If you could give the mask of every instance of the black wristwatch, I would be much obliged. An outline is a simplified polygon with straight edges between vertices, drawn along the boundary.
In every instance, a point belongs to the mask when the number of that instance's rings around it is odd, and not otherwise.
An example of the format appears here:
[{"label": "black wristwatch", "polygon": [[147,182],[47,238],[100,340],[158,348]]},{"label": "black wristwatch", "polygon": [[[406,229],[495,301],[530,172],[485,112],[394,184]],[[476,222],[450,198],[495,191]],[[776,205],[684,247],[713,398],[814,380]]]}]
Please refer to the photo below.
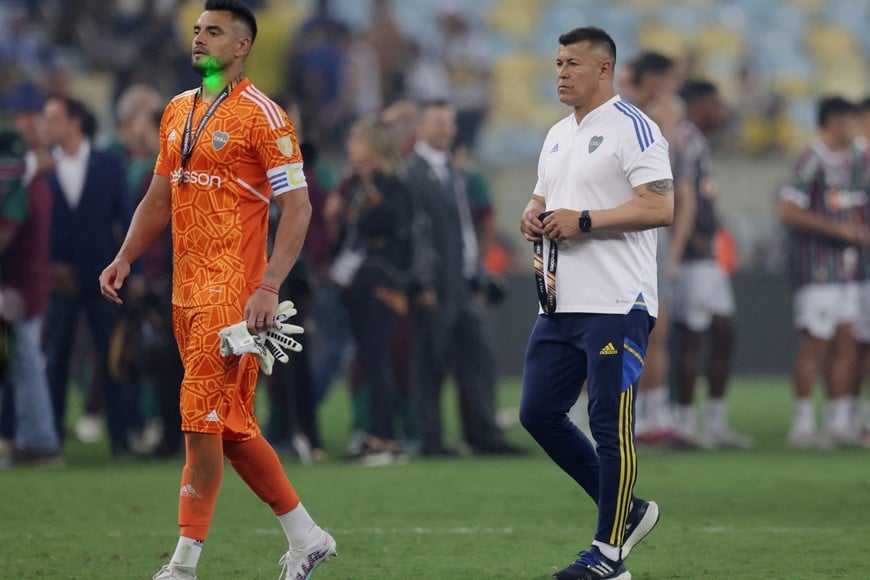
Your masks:
[{"label": "black wristwatch", "polygon": [[587,233],[591,231],[592,227],[592,222],[588,210],[583,210],[579,218],[579,228],[582,233]]}]

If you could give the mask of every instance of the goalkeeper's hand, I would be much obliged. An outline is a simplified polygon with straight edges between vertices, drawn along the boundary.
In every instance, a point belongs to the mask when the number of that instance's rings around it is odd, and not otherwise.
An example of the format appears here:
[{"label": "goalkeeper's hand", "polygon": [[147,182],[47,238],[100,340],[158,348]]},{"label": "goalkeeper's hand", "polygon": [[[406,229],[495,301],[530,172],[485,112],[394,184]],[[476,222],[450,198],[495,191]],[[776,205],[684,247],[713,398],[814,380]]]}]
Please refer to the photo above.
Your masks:
[{"label": "goalkeeper's hand", "polygon": [[222,356],[230,356],[234,355],[239,356],[246,354],[252,354],[257,355],[260,360],[260,366],[267,375],[271,373],[272,365],[274,358],[265,347],[261,338],[257,335],[253,335],[248,331],[246,322],[242,321],[219,331],[220,341],[220,352]]},{"label": "goalkeeper's hand", "polygon": [[271,375],[275,360],[284,363],[290,361],[287,351],[298,352],[302,351],[302,345],[294,339],[293,335],[302,334],[305,330],[300,326],[286,322],[290,318],[298,313],[291,301],[284,301],[277,306],[272,327],[255,335],[251,334],[247,328],[247,323],[243,321],[228,327],[218,332],[221,338],[220,351],[223,356],[253,354],[258,356],[260,369],[267,375]]},{"label": "goalkeeper's hand", "polygon": [[[288,351],[297,352],[302,351],[302,345],[292,336],[304,333],[303,327],[287,322],[291,317],[295,316],[297,312],[292,301],[284,301],[279,304],[275,313],[272,327],[259,333],[258,337],[268,353],[272,356],[273,360],[277,360],[282,363],[287,363],[289,359]],[[263,368],[262,359],[261,360],[261,368]]]}]

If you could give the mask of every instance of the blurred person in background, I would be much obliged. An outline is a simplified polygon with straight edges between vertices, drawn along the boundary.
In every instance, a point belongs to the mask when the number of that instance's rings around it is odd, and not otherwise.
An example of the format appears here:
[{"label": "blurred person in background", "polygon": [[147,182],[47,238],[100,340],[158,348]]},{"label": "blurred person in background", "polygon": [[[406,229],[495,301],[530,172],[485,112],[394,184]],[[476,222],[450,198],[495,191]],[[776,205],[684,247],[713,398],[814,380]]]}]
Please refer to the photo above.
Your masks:
[{"label": "blurred person in background", "polygon": [[412,99],[401,99],[392,103],[383,110],[379,116],[383,121],[389,124],[393,132],[394,138],[399,155],[404,159],[413,153],[417,137],[416,133],[420,110],[418,102]]},{"label": "blurred person in background", "polygon": [[436,100],[449,100],[451,92],[450,78],[444,60],[432,51],[426,50],[418,42],[411,42],[408,49],[408,63],[405,69],[404,83],[407,99],[421,103]]},{"label": "blurred person in background", "polygon": [[308,135],[325,152],[339,149],[340,142],[336,141],[335,126],[341,112],[339,102],[342,95],[342,84],[346,53],[342,40],[349,34],[346,25],[332,17],[329,0],[318,0],[311,15],[294,33],[288,47],[288,54],[284,61],[285,95],[298,103],[301,119]]},{"label": "blurred person in background", "polygon": [[453,167],[457,173],[465,176],[465,187],[472,218],[477,236],[480,255],[485,264],[485,258],[489,252],[498,241],[495,225],[495,208],[490,197],[489,185],[483,172],[473,159],[470,146],[458,143],[453,146],[452,157]]},{"label": "blurred person in background", "polygon": [[366,40],[373,48],[377,55],[380,73],[378,77],[381,85],[380,93],[384,102],[391,103],[404,92],[404,71],[409,55],[409,43],[393,16],[393,8],[391,0],[373,0],[371,4],[371,22],[365,33]]},{"label": "blurred person in background", "polygon": [[400,159],[391,127],[383,121],[369,116],[352,125],[347,147],[351,174],[341,186],[345,203],[338,253],[332,268],[333,278],[344,289],[343,296],[349,315],[358,359],[368,393],[368,430],[358,458],[365,464],[376,465],[395,463],[403,458],[397,431],[397,422],[402,404],[394,366],[392,349],[396,318],[408,314],[407,292],[411,284],[413,252],[412,242],[413,208],[408,188],[399,177]]},{"label": "blurred person in background", "polygon": [[777,156],[793,151],[801,131],[790,114],[790,103],[785,95],[771,90],[769,83],[763,82],[764,77],[753,70],[750,62],[743,62],[736,71],[736,101],[733,112],[734,116],[727,139],[733,142],[743,154],[752,156],[763,155]]},{"label": "blurred person in background", "polygon": [[[415,454],[419,453],[418,410],[413,375],[415,344],[415,333],[412,310],[410,307],[407,313],[395,317],[392,334],[393,338],[392,348],[393,366],[402,403],[401,416],[401,444],[405,452]],[[398,154],[404,163],[413,152],[416,141],[416,132],[419,116],[419,107],[416,102],[408,99],[400,99],[384,109],[378,117],[390,127]],[[425,254],[428,244],[419,237],[426,235],[416,203],[412,195],[412,238],[414,281],[408,289],[409,296],[417,291],[418,272],[426,261]]]},{"label": "blurred person in background", "polygon": [[343,24],[335,27],[333,34],[342,55],[342,61],[337,99],[327,105],[321,106],[318,112],[318,121],[329,127],[328,137],[330,142],[345,142],[350,126],[358,119],[364,116],[377,114],[382,109],[381,74],[378,55],[366,36]]},{"label": "blurred person in background", "polygon": [[[792,182],[780,191],[779,218],[788,229],[789,259],[791,280],[794,291],[794,323],[800,334],[799,347],[794,368],[794,411],[787,442],[794,448],[829,447],[833,445],[856,445],[858,438],[852,425],[849,395],[857,365],[857,350],[853,330],[860,313],[859,292],[857,280],[860,255],[870,243],[870,227],[855,219],[855,214],[867,201],[867,155],[855,145],[857,106],[841,97],[836,96],[820,99],[817,115],[818,135],[799,155]],[[817,434],[812,388],[821,370],[826,386],[823,433]]]},{"label": "blurred person in background", "polygon": [[[351,342],[346,313],[340,297],[340,290],[329,277],[329,269],[332,262],[337,228],[334,224],[342,202],[336,190],[339,184],[339,177],[333,165],[323,156],[320,146],[304,128],[298,103],[291,101],[286,106],[287,114],[296,129],[304,162],[303,171],[308,184],[311,215],[302,253],[304,257],[306,273],[297,279],[311,294],[307,312],[303,317],[310,321],[305,350],[310,362],[315,401],[318,405],[326,398],[336,377],[340,376],[347,366]],[[293,444],[294,448],[314,442],[312,460],[326,456],[321,454],[315,420],[303,421],[298,426],[308,441],[296,440],[299,445]],[[286,428],[276,425],[277,432],[270,425],[269,434],[281,439]],[[295,394],[287,400],[295,399]]]},{"label": "blurred person in background", "polygon": [[[497,305],[504,300],[506,291],[503,276],[505,272],[507,260],[507,251],[497,233],[495,222],[495,208],[490,197],[489,184],[483,172],[473,159],[470,146],[455,143],[452,154],[452,164],[456,173],[465,177],[464,185],[474,228],[476,233],[481,262],[481,271],[476,283],[475,290],[481,305],[485,310]],[[464,394],[460,393],[460,413],[463,418],[462,425],[469,425],[474,420],[469,415],[470,409],[467,398]],[[516,423],[516,409],[496,413],[501,425],[505,427]]]},{"label": "blurred person in background", "polygon": [[492,57],[485,39],[485,31],[478,29],[470,19],[452,4],[448,4],[442,10],[440,21],[443,57],[450,81],[450,100],[456,111],[456,119],[457,131],[455,141],[460,145],[475,146],[478,133],[484,122],[490,103],[490,94],[492,70]]},{"label": "blurred person in background", "polygon": [[[861,250],[861,272],[859,276],[860,288],[859,318],[856,322],[853,330],[858,343],[858,362],[852,395],[854,399],[853,410],[855,428],[862,433],[862,445],[866,448],[870,448],[870,246],[863,246]],[[858,104],[858,134],[856,144],[866,157],[870,155],[870,96]],[[865,199],[860,218],[862,223],[870,227],[870,199]],[[865,185],[864,189],[866,196],[870,196],[870,162],[865,167]],[[862,400],[862,386],[865,392]]]},{"label": "blurred person in background", "polygon": [[[334,278],[336,261],[341,253],[341,246],[346,229],[347,210],[352,189],[352,174],[327,199],[323,209],[329,243],[329,258],[320,294],[326,320],[330,322],[329,331],[337,337],[324,347],[325,357],[321,360],[318,384],[327,388],[337,374],[346,368],[345,362],[349,362],[347,376],[351,406],[351,431],[346,450],[347,458],[358,459],[363,456],[366,442],[372,429],[371,420],[371,394],[359,348],[352,339],[344,288]],[[408,324],[408,314],[395,314],[389,332],[393,343],[384,347],[392,357],[393,373],[402,403],[407,406],[410,399],[410,382],[407,370],[412,354],[413,337]],[[398,152],[403,153],[412,150],[415,138],[417,107],[412,102],[400,101],[381,112],[380,118],[391,127]],[[403,428],[411,424],[407,420],[407,409],[402,409]],[[409,449],[409,441],[404,441],[403,452]]]},{"label": "blurred person in background", "polygon": [[[694,196],[685,190],[676,189],[673,225],[657,229],[657,266],[659,309],[656,325],[650,336],[647,354],[637,393],[636,412],[637,417],[636,434],[638,444],[660,446],[696,446],[695,442],[677,438],[673,417],[668,379],[670,364],[669,339],[671,332],[671,308],[677,269],[668,269],[668,257],[672,247],[672,230],[679,224],[690,224],[694,218]],[[671,141],[674,132],[684,115],[684,106],[677,93],[678,84],[677,63],[672,59],[656,52],[643,52],[623,67],[623,81],[627,78],[628,95],[620,95],[634,104],[658,124],[666,140]]]},{"label": "blurred person in background", "polygon": [[[344,365],[343,355],[348,339],[335,329],[331,321],[343,311],[340,304],[326,306],[327,313],[318,309],[318,300],[330,255],[329,236],[325,222],[324,207],[331,195],[332,167],[321,159],[318,148],[313,142],[304,140],[298,106],[292,101],[285,109],[296,130],[311,207],[311,217],[301,253],[279,290],[279,301],[293,300],[299,319],[307,322],[306,347],[294,355],[293,364],[276,366],[267,381],[270,407],[266,436],[275,448],[291,448],[303,464],[319,463],[326,460],[327,456],[323,448],[317,411],[319,401],[317,355],[325,349],[339,351],[333,364],[340,369],[330,369],[331,376],[335,376]],[[281,213],[277,204],[271,204],[269,216],[269,246],[272,251]]]},{"label": "blurred person in background", "polygon": [[619,67],[616,72],[616,77],[614,82],[616,91],[624,99],[635,104],[637,100],[634,91],[634,67],[632,62],[627,62]]},{"label": "blurred person in background", "polygon": [[644,52],[634,58],[627,67],[631,73],[631,82],[630,95],[634,104],[659,124],[665,137],[670,138],[676,128],[685,116],[685,110],[678,94],[680,79],[678,64],[674,59],[656,52]]},{"label": "blurred person in background", "polygon": [[82,102],[69,97],[53,96],[44,104],[43,113],[48,143],[52,146],[55,167],[49,178],[52,194],[51,252],[52,256],[52,289],[45,340],[48,374],[58,434],[64,440],[70,358],[79,313],[84,312],[97,355],[97,371],[102,386],[111,456],[120,458],[129,452],[127,433],[129,418],[133,414],[130,389],[118,383],[108,371],[109,342],[117,320],[115,309],[100,297],[98,285],[94,283],[102,267],[117,251],[129,219],[126,179],[122,159],[98,149],[92,142],[97,129],[95,118]]},{"label": "blurred person in background", "polygon": [[15,127],[23,136],[28,148],[25,158],[28,179],[40,174],[49,173],[54,167],[54,159],[46,139],[42,109],[44,102],[43,94],[33,83],[23,82],[14,87],[11,93],[7,96],[4,108],[13,113]]},{"label": "blurred person in background", "polygon": [[130,195],[135,198],[140,195],[139,183],[141,174],[146,172],[145,164],[151,153],[142,139],[141,122],[141,115],[150,115],[155,112],[161,113],[166,101],[156,89],[143,84],[135,84],[127,87],[120,95],[115,107],[116,133],[119,144],[123,149],[128,161],[127,165],[130,170],[132,161],[135,172],[130,173],[130,180],[135,183],[129,183]]},{"label": "blurred person in background", "polygon": [[[416,237],[431,246],[427,252],[418,252],[419,277],[414,306],[415,342],[415,392],[418,400],[421,453],[425,456],[453,455],[455,451],[444,445],[441,406],[441,391],[448,372],[452,371],[468,413],[462,413],[465,440],[474,453],[487,454],[517,453],[518,449],[508,443],[496,420],[495,388],[496,384],[495,360],[491,345],[483,327],[482,302],[478,294],[482,270],[479,246],[465,186],[465,177],[453,167],[450,152],[456,133],[456,112],[451,104],[444,102],[430,102],[421,108],[414,153],[407,157],[404,176],[413,189],[416,208],[427,225],[427,234]],[[427,257],[421,265],[420,253]]]},{"label": "blurred person in background", "polygon": [[49,40],[37,24],[35,20],[30,18],[22,3],[17,2],[4,3],[3,12],[4,18],[0,26],[3,33],[0,37],[0,63],[13,63],[16,68],[29,72],[38,70],[45,62],[49,49]]},{"label": "blurred person in background", "polygon": [[[677,388],[676,425],[679,436],[687,441],[700,441],[703,445],[715,448],[722,447],[750,448],[754,443],[752,439],[731,429],[726,418],[725,394],[732,367],[734,340],[733,320],[736,308],[730,278],[717,262],[714,242],[720,227],[716,206],[718,188],[713,180],[712,154],[709,136],[723,126],[726,116],[726,108],[715,85],[705,80],[690,80],[682,87],[680,94],[686,107],[687,117],[677,128],[671,141],[675,192],[678,204],[687,199],[688,207],[676,212],[678,218],[671,227],[671,239],[666,258],[668,274],[677,273],[672,312],[676,340],[673,362]],[[699,438],[694,409],[695,384],[700,373],[704,348],[708,351],[706,373],[709,394],[705,403],[704,435]]]},{"label": "blurred person in background", "polygon": [[[306,348],[294,355],[292,364],[274,366],[272,373],[267,379],[269,402],[268,422],[265,431],[267,438],[275,448],[291,448],[303,464],[318,463],[327,459],[322,442],[317,412],[318,403],[310,352]],[[306,321],[311,320],[312,304],[316,290],[314,276],[304,244],[303,249],[284,282],[279,288],[279,301],[292,300],[300,320]],[[275,203],[270,208],[270,252],[274,245],[274,238],[280,218],[280,211]],[[309,154],[305,159],[305,163],[311,162],[313,169],[316,160]],[[315,186],[308,182],[310,197]],[[313,328],[314,333],[319,332],[319,328]],[[304,156],[306,150],[300,147]]]},{"label": "blurred person in background", "polygon": [[8,368],[0,371],[0,382],[3,388],[0,415],[0,439],[11,441],[11,461],[13,465],[57,465],[62,464],[41,343],[51,284],[50,249],[51,193],[45,175],[36,171],[36,152],[43,146],[35,123],[36,117],[28,111],[20,111],[15,116],[15,125],[23,129],[20,133],[7,124],[0,125],[0,326],[4,326],[8,344],[4,345],[9,354]]},{"label": "blurred person in background", "polygon": [[[27,149],[24,155],[25,165],[24,182],[36,179],[44,179],[41,175],[51,170],[53,166],[53,159],[46,143],[41,114],[43,99],[42,95],[35,85],[25,82],[14,84],[8,84],[0,97],[0,110],[11,116],[11,121],[26,143]],[[11,381],[7,380],[1,383],[3,402],[0,414],[0,461],[8,460],[12,450],[16,427],[15,418],[16,414]],[[8,243],[10,235],[17,230],[27,201],[24,190],[17,189],[18,194],[11,197],[6,208],[8,214],[11,209],[11,227],[6,230],[6,239],[4,243]],[[12,338],[10,325],[0,316],[0,374],[7,372]],[[23,304],[17,299],[18,293],[11,293],[12,303],[17,308]],[[12,83],[15,77],[14,72],[6,81]],[[40,337],[39,356],[43,357]],[[4,273],[0,269],[0,281]],[[39,277],[34,275],[34,280],[38,281]],[[50,272],[50,266],[45,268]]]},{"label": "blurred person in background", "polygon": [[[127,308],[120,314],[122,321],[117,327],[113,339],[113,369],[120,382],[131,382],[137,385],[144,414],[149,418],[140,434],[134,440],[134,451],[168,457],[181,451],[182,443],[178,397],[183,372],[183,365],[174,341],[171,315],[172,235],[167,230],[144,252],[137,264],[136,272],[127,283]],[[140,204],[153,178],[153,168],[159,152],[159,132],[163,103],[159,95],[136,86],[122,96],[118,112],[126,154],[126,168],[130,207]],[[130,104],[135,102],[140,104],[134,109]]]}]

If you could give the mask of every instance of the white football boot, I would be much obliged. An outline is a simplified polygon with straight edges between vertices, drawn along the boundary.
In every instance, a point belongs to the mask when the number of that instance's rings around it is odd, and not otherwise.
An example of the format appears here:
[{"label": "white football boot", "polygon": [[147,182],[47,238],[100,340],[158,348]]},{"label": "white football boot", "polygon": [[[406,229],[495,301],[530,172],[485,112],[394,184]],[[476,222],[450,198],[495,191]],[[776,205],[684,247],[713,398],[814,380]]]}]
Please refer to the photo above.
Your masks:
[{"label": "white football boot", "polygon": [[326,562],[331,556],[337,556],[336,543],[332,536],[318,527],[312,535],[313,539],[310,543],[296,548],[292,547],[279,561],[282,566],[282,571],[279,580],[308,580],[313,572],[321,563]]}]

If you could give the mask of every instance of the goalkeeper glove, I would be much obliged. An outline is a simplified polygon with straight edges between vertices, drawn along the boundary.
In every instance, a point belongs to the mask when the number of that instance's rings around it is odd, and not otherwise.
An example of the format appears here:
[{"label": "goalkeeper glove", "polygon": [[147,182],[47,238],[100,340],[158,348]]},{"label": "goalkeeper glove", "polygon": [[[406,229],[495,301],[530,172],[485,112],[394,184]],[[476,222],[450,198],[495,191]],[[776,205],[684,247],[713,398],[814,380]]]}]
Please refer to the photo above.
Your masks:
[{"label": "goalkeeper glove", "polygon": [[259,336],[250,334],[247,328],[247,323],[243,321],[220,330],[219,332],[220,340],[220,352],[222,356],[254,354],[262,358],[268,354]]},{"label": "goalkeeper glove", "polygon": [[[298,313],[292,301],[284,301],[279,304],[276,310],[272,327],[258,334],[261,342],[272,357],[282,363],[286,363],[290,360],[287,351],[298,352],[302,351],[302,345],[292,335],[305,333],[303,327],[286,322]],[[263,365],[261,358],[261,369]]]},{"label": "goalkeeper glove", "polygon": [[302,351],[302,345],[294,339],[292,335],[301,334],[305,331],[301,326],[285,322],[291,317],[298,313],[291,301],[286,301],[279,304],[273,320],[273,327],[254,335],[249,333],[245,320],[223,329],[218,333],[221,339],[220,351],[223,356],[253,354],[258,356],[260,369],[267,375],[271,374],[275,360],[284,363],[289,362],[289,356],[286,351],[298,352]]}]

